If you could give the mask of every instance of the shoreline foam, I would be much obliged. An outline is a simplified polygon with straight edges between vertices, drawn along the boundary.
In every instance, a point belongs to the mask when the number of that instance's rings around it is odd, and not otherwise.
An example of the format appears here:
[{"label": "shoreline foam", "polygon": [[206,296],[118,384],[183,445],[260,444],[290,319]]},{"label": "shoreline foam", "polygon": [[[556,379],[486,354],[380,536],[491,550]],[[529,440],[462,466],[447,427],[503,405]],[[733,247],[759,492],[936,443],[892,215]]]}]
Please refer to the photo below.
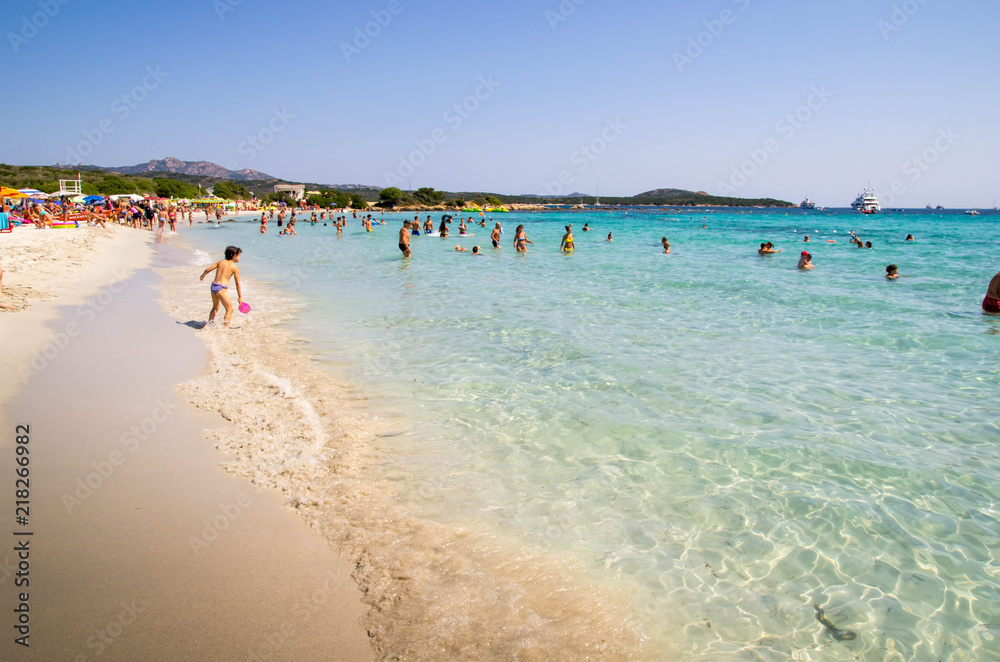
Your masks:
[{"label": "shoreline foam", "polygon": [[[572,560],[552,556],[472,524],[463,526],[427,521],[411,514],[379,473],[388,458],[388,447],[380,439],[401,432],[399,421],[374,420],[363,397],[338,380],[303,353],[304,341],[285,328],[295,311],[295,302],[255,281],[243,278],[245,299],[253,295],[254,313],[236,318],[231,332],[220,328],[199,332],[210,349],[210,371],[179,388],[193,405],[228,419],[232,425],[209,431],[206,437],[229,456],[225,469],[258,485],[274,490],[356,568],[354,576],[370,608],[367,625],[377,654],[381,659],[641,659],[650,655],[640,619],[622,592],[593,580]],[[183,322],[204,318],[208,302],[205,285],[197,280],[199,264],[169,269],[164,275],[161,304],[168,314]]]}]

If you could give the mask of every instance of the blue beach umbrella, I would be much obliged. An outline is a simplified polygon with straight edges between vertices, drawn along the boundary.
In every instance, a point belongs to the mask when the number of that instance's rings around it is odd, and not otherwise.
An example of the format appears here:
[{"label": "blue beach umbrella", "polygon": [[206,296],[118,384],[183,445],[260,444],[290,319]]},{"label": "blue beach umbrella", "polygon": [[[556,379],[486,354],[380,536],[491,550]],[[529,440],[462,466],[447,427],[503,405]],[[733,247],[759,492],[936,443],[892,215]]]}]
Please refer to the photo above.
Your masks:
[{"label": "blue beach umbrella", "polygon": [[83,202],[88,205],[93,204],[99,202],[103,202],[105,198],[103,196],[95,195],[89,195],[84,198]]}]

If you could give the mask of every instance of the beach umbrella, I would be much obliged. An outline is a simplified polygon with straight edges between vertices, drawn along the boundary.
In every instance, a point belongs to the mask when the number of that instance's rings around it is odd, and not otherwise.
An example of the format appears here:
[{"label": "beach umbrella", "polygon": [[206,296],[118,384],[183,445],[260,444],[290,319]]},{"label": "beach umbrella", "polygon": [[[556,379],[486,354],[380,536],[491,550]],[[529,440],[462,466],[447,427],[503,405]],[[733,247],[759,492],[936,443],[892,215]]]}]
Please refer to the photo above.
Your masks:
[{"label": "beach umbrella", "polygon": [[83,202],[88,205],[93,204],[99,202],[103,202],[105,198],[103,196],[95,195],[89,195],[84,198]]},{"label": "beach umbrella", "polygon": [[19,192],[24,194],[29,197],[36,198],[47,198],[48,195],[41,191],[36,189],[29,188],[19,189]]}]

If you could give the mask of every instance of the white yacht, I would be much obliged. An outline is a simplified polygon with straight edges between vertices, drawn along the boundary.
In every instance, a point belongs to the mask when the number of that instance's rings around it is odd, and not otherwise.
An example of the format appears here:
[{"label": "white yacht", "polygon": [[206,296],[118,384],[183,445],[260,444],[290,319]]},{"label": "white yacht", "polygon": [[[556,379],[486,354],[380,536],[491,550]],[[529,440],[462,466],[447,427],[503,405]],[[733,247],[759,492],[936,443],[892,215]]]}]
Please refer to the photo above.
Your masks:
[{"label": "white yacht", "polygon": [[978,216],[981,215],[978,209],[973,209],[965,211],[966,215],[974,216]]},{"label": "white yacht", "polygon": [[800,208],[809,210],[816,209],[816,203],[810,200],[807,195],[803,202],[800,203]]},{"label": "white yacht", "polygon": [[871,187],[867,187],[856,199],[851,205],[852,209],[868,214],[878,214],[881,210],[881,205],[875,193],[875,189]]}]

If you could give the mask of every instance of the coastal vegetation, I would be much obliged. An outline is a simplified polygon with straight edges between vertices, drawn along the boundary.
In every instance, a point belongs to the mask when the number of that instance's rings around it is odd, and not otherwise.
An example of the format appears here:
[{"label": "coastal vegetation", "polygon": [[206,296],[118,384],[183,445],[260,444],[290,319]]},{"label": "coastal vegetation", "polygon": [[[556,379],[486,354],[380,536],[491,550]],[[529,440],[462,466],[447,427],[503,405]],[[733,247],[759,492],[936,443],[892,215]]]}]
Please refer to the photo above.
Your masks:
[{"label": "coastal vegetation", "polygon": [[[658,189],[627,197],[598,197],[579,194],[564,196],[509,195],[486,192],[448,192],[425,187],[412,191],[404,191],[396,187],[351,186],[339,187],[305,182],[308,203],[323,207],[343,207],[366,208],[373,203],[383,208],[434,207],[459,210],[471,205],[493,208],[510,204],[553,205],[651,206],[794,207],[790,202],[768,198],[738,198],[713,196],[706,193],[674,189]],[[147,172],[127,174],[94,166],[82,166],[77,169],[47,166],[21,166],[0,164],[0,183],[16,188],[35,188],[47,193],[59,190],[59,180],[81,178],[83,193],[107,195],[132,193],[169,198],[200,198],[213,191],[216,196],[227,199],[249,199],[254,196],[266,202],[295,203],[287,193],[274,194],[274,185],[295,183],[282,180],[241,180],[175,172]]]}]

